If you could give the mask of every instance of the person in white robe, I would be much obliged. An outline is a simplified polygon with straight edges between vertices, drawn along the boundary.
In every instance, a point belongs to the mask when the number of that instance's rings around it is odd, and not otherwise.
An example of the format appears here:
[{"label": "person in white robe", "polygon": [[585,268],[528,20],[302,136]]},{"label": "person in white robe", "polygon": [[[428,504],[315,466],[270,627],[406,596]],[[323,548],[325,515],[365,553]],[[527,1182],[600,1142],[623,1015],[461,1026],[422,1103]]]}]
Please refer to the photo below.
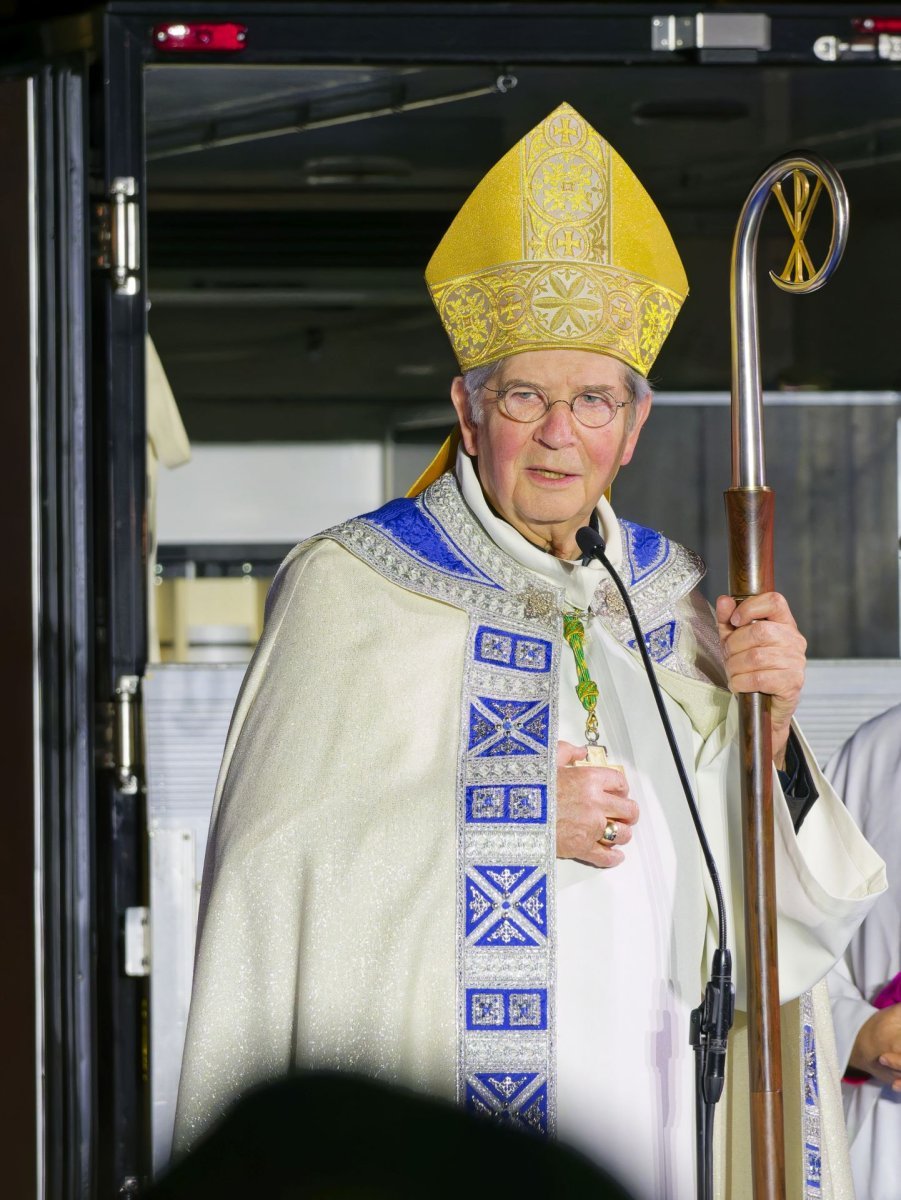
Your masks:
[{"label": "person in white robe", "polygon": [[[310,539],[290,555],[271,590],[265,631],[238,701],[217,790],[204,876],[194,987],[178,1106],[176,1147],[187,1150],[245,1088],[303,1067],[337,1067],[456,1099],[473,1111],[570,1141],[613,1170],[640,1196],[686,1200],[695,1195],[693,1074],[687,1022],[700,997],[716,938],[702,857],[623,607],[604,567],[581,562],[573,535],[594,521],[635,603],[725,885],[740,1007],[744,1000],[737,716],[731,692],[757,690],[772,695],[776,789],[776,846],[790,1197],[851,1196],[828,1000],[820,983],[885,884],[883,864],[859,833],[791,722],[802,684],[805,644],[781,595],[718,601],[716,619],[696,589],[705,569],[696,556],[657,533],[618,519],[602,494],[633,453],[652,404],[646,375],[688,287],[661,217],[624,163],[577,112],[562,105],[480,183],[436,252],[426,276],[464,373],[452,384],[462,446],[438,461],[425,490]],[[731,1200],[750,1195],[745,1045],[740,1017],[732,1036],[726,1099],[717,1123],[716,1193]],[[600,195],[610,197],[607,225],[581,221],[582,259],[573,259],[572,206],[594,218]],[[598,729],[614,766],[578,766]],[[538,195],[548,221],[525,225]]]},{"label": "person in white robe", "polygon": [[841,1086],[851,1147],[851,1167],[859,1200],[896,1200],[901,1190],[901,901],[901,838],[898,831],[901,806],[901,708],[900,704],[863,724],[831,758],[825,770],[867,839],[888,863],[889,891],[878,901],[828,978],[840,1066],[848,1078]]}]

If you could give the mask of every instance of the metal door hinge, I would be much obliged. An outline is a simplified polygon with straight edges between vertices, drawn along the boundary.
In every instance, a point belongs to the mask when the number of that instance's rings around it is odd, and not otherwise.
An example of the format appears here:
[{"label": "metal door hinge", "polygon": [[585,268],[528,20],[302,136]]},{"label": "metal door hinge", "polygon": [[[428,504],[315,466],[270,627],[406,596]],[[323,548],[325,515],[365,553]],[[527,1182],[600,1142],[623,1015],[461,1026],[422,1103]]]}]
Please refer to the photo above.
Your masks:
[{"label": "metal door hinge", "polygon": [[149,976],[151,963],[150,911],[148,907],[130,907],[125,910],[123,935],[124,949],[124,970],[126,975],[132,977]]},{"label": "metal door hinge", "polygon": [[109,271],[116,294],[130,296],[138,294],[140,287],[140,242],[139,209],[136,180],[132,177],[118,177],[113,180],[109,196],[92,203],[92,255],[95,268]]},{"label": "metal door hinge", "polygon": [[691,49],[703,50],[756,52],[769,50],[771,46],[771,17],[764,13],[716,13],[706,12],[688,16],[660,15],[651,18],[651,44],[654,51],[671,53]]},{"label": "metal door hinge", "polygon": [[127,795],[136,795],[139,789],[137,772],[138,760],[138,707],[140,691],[140,677],[129,675],[117,679],[113,703],[114,715],[114,756],[112,765],[116,776],[116,784],[119,791]]}]

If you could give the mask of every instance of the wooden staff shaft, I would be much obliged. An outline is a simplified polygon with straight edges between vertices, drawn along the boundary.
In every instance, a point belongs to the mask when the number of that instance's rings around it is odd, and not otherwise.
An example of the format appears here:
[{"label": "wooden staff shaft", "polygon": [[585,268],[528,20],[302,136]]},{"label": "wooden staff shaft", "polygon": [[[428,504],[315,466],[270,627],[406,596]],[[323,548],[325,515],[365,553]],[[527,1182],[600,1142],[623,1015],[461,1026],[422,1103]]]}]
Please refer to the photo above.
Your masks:
[{"label": "wooden staff shaft", "polygon": [[[785,1200],[785,1168],[775,882],[772,739],[768,697],[757,693],[739,696],[740,735],[742,758],[743,865],[745,892],[745,958],[749,1044],[749,1068],[753,1193],[755,1200]],[[732,596],[739,600],[774,589],[773,546],[774,494],[766,487],[732,487],[725,494],[729,536],[729,585]]]}]

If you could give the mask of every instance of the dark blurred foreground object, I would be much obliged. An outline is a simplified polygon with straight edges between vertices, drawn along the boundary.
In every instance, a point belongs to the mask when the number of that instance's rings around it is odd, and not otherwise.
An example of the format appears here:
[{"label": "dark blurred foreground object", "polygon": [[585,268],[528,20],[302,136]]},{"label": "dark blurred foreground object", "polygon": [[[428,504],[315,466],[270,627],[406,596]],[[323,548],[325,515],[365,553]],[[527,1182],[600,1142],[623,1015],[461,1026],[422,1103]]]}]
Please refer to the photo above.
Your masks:
[{"label": "dark blurred foreground object", "polygon": [[172,1168],[148,1193],[146,1200],[228,1200],[259,1196],[270,1200],[327,1197],[331,1200],[382,1200],[389,1197],[458,1196],[476,1191],[486,1195],[515,1194],[577,1200],[629,1200],[631,1194],[574,1151],[526,1132],[471,1115],[446,1103],[356,1077],[329,1073],[308,1073],[262,1088],[245,1096],[195,1150]]}]

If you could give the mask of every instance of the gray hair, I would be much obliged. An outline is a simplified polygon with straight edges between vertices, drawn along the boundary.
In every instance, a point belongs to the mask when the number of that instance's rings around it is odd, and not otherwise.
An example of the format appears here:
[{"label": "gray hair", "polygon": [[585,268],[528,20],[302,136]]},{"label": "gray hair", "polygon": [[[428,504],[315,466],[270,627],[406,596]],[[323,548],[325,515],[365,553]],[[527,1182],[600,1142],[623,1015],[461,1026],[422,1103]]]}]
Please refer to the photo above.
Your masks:
[{"label": "gray hair", "polygon": [[[502,370],[508,359],[505,358],[490,364],[472,368],[462,374],[463,385],[466,393],[469,419],[474,426],[480,424],[484,414],[484,392],[491,379]],[[627,430],[631,431],[634,426],[636,418],[636,403],[645,398],[651,398],[653,394],[652,387],[647,378],[631,367],[621,363],[623,374],[622,381],[632,401],[627,410]]]}]

